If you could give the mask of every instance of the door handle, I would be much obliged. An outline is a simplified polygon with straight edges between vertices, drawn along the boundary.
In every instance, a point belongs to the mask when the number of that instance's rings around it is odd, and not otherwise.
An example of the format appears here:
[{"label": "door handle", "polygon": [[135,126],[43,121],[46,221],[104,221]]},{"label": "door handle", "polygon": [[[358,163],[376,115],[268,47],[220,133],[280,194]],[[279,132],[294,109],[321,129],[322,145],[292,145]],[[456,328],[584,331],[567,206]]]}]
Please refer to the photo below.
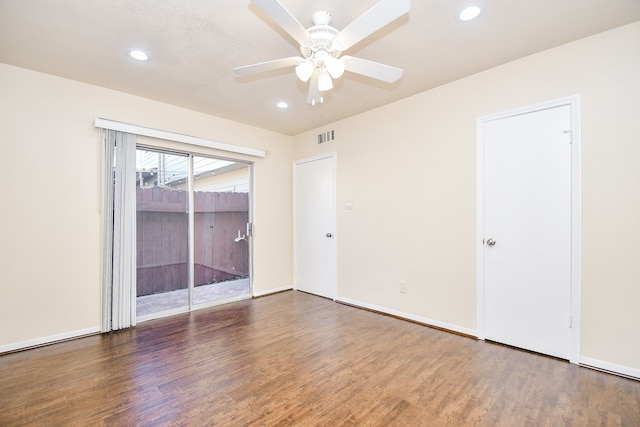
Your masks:
[{"label": "door handle", "polygon": [[486,244],[489,246],[493,246],[497,243],[496,242],[493,238],[490,238],[486,240]]},{"label": "door handle", "polygon": [[330,233],[326,233],[326,237],[328,238],[332,238],[333,237],[332,233],[328,232]]}]

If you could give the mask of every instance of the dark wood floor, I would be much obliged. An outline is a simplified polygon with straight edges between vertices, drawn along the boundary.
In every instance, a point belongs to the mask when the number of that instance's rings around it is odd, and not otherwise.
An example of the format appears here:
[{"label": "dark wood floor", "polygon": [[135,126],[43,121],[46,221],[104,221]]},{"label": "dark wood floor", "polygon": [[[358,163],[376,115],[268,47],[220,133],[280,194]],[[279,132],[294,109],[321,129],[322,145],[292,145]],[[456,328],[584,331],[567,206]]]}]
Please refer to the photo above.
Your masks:
[{"label": "dark wood floor", "polygon": [[370,426],[640,426],[640,383],[527,352],[478,341],[336,303],[306,294],[293,291],[140,324],[131,330],[80,339],[0,357],[0,426],[94,426],[172,425],[269,426],[294,425],[309,426],[365,425]]}]

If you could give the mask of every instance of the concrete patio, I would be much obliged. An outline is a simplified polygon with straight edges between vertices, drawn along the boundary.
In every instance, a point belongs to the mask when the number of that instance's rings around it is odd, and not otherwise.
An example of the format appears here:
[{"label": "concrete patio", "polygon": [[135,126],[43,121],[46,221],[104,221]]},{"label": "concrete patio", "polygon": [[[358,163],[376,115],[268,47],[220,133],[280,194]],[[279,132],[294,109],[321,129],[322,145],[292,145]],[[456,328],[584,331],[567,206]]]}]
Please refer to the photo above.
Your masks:
[{"label": "concrete patio", "polygon": [[[207,285],[203,285],[195,287],[194,292],[194,305],[203,304],[235,298],[244,295],[251,296],[250,281],[248,277],[242,279],[225,281]],[[182,289],[151,295],[141,296],[136,298],[136,312],[137,316],[145,316],[188,306],[188,289]]]}]

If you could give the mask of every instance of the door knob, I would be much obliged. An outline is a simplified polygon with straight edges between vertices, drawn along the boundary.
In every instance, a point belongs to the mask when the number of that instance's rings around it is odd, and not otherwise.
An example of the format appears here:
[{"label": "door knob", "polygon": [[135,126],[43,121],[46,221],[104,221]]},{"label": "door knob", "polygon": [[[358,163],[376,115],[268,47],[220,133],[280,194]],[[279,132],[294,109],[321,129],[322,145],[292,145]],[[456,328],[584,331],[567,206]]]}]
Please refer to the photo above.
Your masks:
[{"label": "door knob", "polygon": [[490,238],[486,240],[486,244],[489,246],[493,246],[497,243],[496,242],[493,238]]},{"label": "door knob", "polygon": [[326,233],[326,237],[329,238],[333,237],[332,236],[332,233]]}]

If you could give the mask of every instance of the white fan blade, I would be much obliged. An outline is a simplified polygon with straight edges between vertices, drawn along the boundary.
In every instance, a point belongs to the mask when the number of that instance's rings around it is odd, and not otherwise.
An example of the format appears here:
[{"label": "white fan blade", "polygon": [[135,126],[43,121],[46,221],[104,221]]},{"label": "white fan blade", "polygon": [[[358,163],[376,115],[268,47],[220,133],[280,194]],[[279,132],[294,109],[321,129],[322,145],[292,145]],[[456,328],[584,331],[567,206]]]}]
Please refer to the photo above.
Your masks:
[{"label": "white fan blade", "polygon": [[314,105],[322,102],[322,95],[318,88],[318,73],[314,72],[310,80],[309,84],[309,88],[307,100],[308,103]]},{"label": "white fan blade", "polygon": [[292,66],[296,66],[300,63],[304,61],[304,59],[300,57],[290,57],[249,65],[245,66],[237,67],[233,70],[236,74],[243,75],[247,75],[265,72],[268,71],[275,70]]},{"label": "white fan blade", "polygon": [[346,46],[345,50],[351,47],[378,30],[403,15],[409,12],[410,8],[410,0],[382,0],[375,5],[342,30],[339,35]]},{"label": "white fan blade", "polygon": [[392,83],[400,79],[403,73],[403,70],[399,68],[351,56],[344,56],[340,59],[345,62],[345,70],[390,83]]},{"label": "white fan blade", "polygon": [[251,0],[253,4],[260,8],[265,13],[275,22],[281,27],[295,40],[301,45],[305,43],[310,38],[306,30],[294,16],[290,14],[288,10],[277,0]]}]

